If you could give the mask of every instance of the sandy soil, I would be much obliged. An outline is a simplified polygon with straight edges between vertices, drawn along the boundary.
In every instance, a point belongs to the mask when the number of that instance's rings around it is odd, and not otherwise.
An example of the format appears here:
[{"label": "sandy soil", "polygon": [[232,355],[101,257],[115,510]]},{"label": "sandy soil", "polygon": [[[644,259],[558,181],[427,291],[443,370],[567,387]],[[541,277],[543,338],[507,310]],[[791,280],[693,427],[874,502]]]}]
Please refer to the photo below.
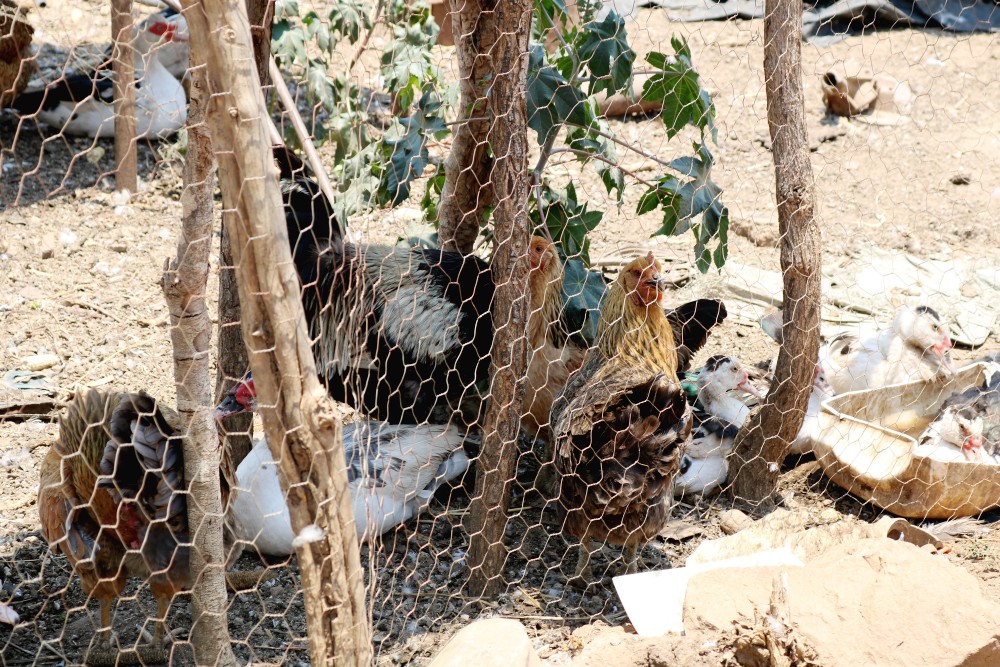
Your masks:
[{"label": "sandy soil", "polygon": [[[76,387],[141,388],[169,402],[175,396],[165,307],[159,285],[164,260],[174,253],[180,214],[180,163],[171,144],[139,146],[140,191],[127,201],[111,193],[112,142],[49,137],[4,111],[0,123],[0,374],[21,369],[29,355],[56,354],[59,362],[44,372],[45,387],[62,400]],[[956,36],[930,31],[894,30],[853,37],[830,47],[803,46],[806,105],[826,263],[835,263],[871,247],[904,249],[915,256],[975,259],[1000,241],[992,214],[1000,200],[1000,116],[997,112],[1000,46],[992,35]],[[566,664],[579,646],[570,629],[595,617],[612,624],[625,620],[615,596],[606,589],[582,595],[563,588],[565,543],[537,498],[519,486],[512,506],[522,508],[507,533],[513,550],[507,573],[514,586],[491,605],[473,604],[460,595],[466,538],[460,524],[467,498],[461,491],[378,550],[364,551],[373,595],[374,629],[380,664],[421,664],[454,628],[483,613],[522,617],[547,665]],[[688,25],[669,22],[666,11],[644,10],[629,30],[638,51],[668,50],[671,33],[686,34],[698,69],[717,104],[719,132],[715,175],[734,220],[730,256],[742,264],[778,269],[774,180],[767,138],[761,20]],[[64,560],[44,557],[35,504],[39,463],[58,432],[51,421],[0,422],[0,600],[10,597],[26,623],[13,633],[0,625],[0,644],[5,664],[30,664],[33,658],[78,660],[92,633],[93,614],[83,614],[84,599]],[[294,663],[305,658],[304,623],[295,567],[274,567],[281,575],[263,590],[236,597],[229,620],[240,658]],[[906,82],[916,95],[910,122],[899,126],[879,126],[825,116],[818,77],[836,62],[851,58]],[[627,256],[647,247],[673,262],[690,262],[692,239],[647,238],[660,225],[657,214],[633,215],[642,189],[632,183],[618,211],[590,170],[555,158],[550,165],[555,179],[574,179],[581,196],[609,213],[592,236],[594,257]],[[42,27],[35,40],[64,48],[83,38],[98,43],[105,39],[106,3],[72,0],[36,10]],[[992,527],[983,535],[957,542],[952,556],[974,572],[993,595],[1000,593],[1000,543]],[[727,351],[751,363],[767,360],[776,349],[756,327],[727,322],[713,338],[704,354]],[[659,119],[611,121],[616,134],[667,160],[686,151],[686,135],[668,143]],[[815,473],[800,483],[797,502],[820,509],[829,506],[870,519],[879,514]],[[351,221],[367,240],[395,240],[409,213],[379,211]],[[123,644],[137,636],[132,626],[153,610],[152,600],[131,590],[118,612]],[[680,565],[695,541],[655,543],[645,550],[646,567]],[[714,537],[720,502],[681,507],[676,512]],[[677,296],[717,293],[718,280],[697,279]],[[652,178],[658,175],[640,155],[622,155],[629,169]],[[994,337],[981,350],[957,352],[960,362],[1000,349]],[[189,606],[175,603],[170,622],[185,628]],[[372,79],[378,53],[367,57],[358,76]],[[38,648],[38,635],[62,639],[49,651]],[[525,486],[533,473],[528,456],[518,474]],[[63,51],[50,51],[49,65],[67,61]],[[0,402],[13,399],[13,391],[0,386]],[[258,559],[245,555],[240,567],[257,567]],[[416,208],[422,184],[405,207]],[[441,49],[446,64],[452,51]]]}]

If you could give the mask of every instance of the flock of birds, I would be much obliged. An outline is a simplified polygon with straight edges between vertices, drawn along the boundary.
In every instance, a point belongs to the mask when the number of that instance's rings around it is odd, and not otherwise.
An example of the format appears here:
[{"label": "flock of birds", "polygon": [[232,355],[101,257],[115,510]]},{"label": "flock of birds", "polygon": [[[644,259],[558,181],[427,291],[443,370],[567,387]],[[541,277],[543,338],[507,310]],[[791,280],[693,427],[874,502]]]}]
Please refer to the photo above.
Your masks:
[{"label": "flock of birds", "polygon": [[[556,478],[551,492],[563,514],[562,532],[581,546],[571,583],[585,587],[594,581],[589,565],[592,541],[621,546],[625,571],[635,571],[640,549],[664,529],[674,497],[712,495],[725,486],[735,436],[763,392],[767,374],[726,355],[710,355],[689,389],[684,385],[693,359],[727,315],[723,302],[704,298],[669,309],[663,303],[667,285],[653,253],[632,260],[607,287],[594,340],[566,324],[562,259],[551,240],[535,236],[530,243],[530,316],[525,330],[530,350],[521,423],[525,433],[547,443]],[[371,540],[425,510],[438,489],[461,478],[478,456],[478,433],[489,384],[494,279],[488,261],[431,248],[354,243],[344,238],[332,208],[295,154],[280,145],[274,149],[291,249],[321,380],[333,398],[351,405],[367,419],[344,427],[345,455],[358,540]],[[191,585],[182,442],[175,413],[145,393],[125,394],[93,391],[77,394],[60,423],[59,438],[42,463],[38,505],[44,537],[73,563],[85,592],[101,601],[102,642],[110,642],[111,607],[131,575],[147,579],[159,605],[154,645],[163,643],[165,616],[174,595]],[[822,401],[833,394],[955,374],[948,328],[933,308],[903,308],[890,326],[869,335],[839,336],[823,345],[803,426],[789,453],[805,454],[815,436]],[[271,446],[261,437],[237,468],[225,454],[220,478],[228,509],[225,543],[229,563],[248,545],[265,555],[290,555],[295,539]],[[139,134],[159,137],[184,125],[186,109],[180,79],[186,66],[186,52],[161,47],[186,40],[182,17],[165,11],[142,24],[136,67],[141,74]],[[995,463],[1000,435],[1000,377],[950,399],[920,441],[915,453],[948,461]],[[106,73],[98,72],[85,81],[68,78],[39,90],[22,92],[12,106],[66,132],[105,136],[114,131]],[[258,408],[253,378],[248,372],[216,408],[217,419]],[[781,314],[763,319],[763,330],[780,342]]]}]

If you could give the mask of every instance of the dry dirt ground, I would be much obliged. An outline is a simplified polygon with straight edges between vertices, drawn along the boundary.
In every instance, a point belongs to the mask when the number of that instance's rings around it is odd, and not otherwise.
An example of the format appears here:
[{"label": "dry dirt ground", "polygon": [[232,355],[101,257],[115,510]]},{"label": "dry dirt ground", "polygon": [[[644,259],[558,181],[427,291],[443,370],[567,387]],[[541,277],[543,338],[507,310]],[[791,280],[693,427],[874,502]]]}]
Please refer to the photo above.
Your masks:
[{"label": "dry dirt ground", "polygon": [[[174,253],[180,214],[180,164],[170,144],[139,146],[141,187],[129,201],[111,191],[112,142],[50,138],[6,112],[0,118],[0,206],[0,375],[23,369],[30,355],[55,354],[59,361],[43,373],[46,388],[62,399],[76,387],[144,389],[170,403],[175,396],[165,307],[158,283],[165,259]],[[826,263],[835,263],[872,247],[903,249],[918,257],[977,259],[997,246],[1000,233],[991,218],[1000,200],[1000,115],[997,108],[1000,44],[990,35],[957,36],[934,31],[892,30],[851,37],[830,47],[803,46],[805,101]],[[467,498],[461,491],[375,550],[365,550],[380,664],[422,664],[456,627],[481,614],[499,613],[523,620],[547,665],[567,664],[580,644],[571,629],[596,617],[615,625],[625,618],[610,588],[582,595],[563,588],[566,546],[538,499],[519,485],[512,506],[520,508],[507,536],[515,552],[509,563],[510,592],[489,605],[472,604],[459,595],[466,539],[460,524]],[[778,268],[772,161],[768,149],[763,67],[763,21],[672,24],[663,10],[643,10],[629,29],[637,51],[668,50],[671,33],[688,36],[696,65],[717,106],[719,132],[715,173],[734,221],[730,256],[741,263],[771,269]],[[45,558],[35,504],[39,464],[58,431],[51,420],[0,421],[0,600],[9,599],[26,623],[14,631],[0,625],[0,662],[11,664],[78,662],[93,633],[93,603],[89,615],[64,559]],[[229,623],[241,659],[294,663],[305,660],[304,623],[295,567],[275,564],[276,578],[234,599]],[[883,127],[824,115],[818,77],[833,64],[851,58],[908,83],[916,96],[909,123]],[[631,183],[618,211],[590,170],[553,158],[551,173],[575,182],[581,197],[609,214],[592,236],[594,257],[630,256],[647,247],[675,262],[690,262],[691,238],[648,238],[659,225],[657,214],[633,215],[641,188]],[[45,27],[36,40],[66,47],[82,38],[103,42],[108,4],[73,0],[35,10]],[[973,571],[995,596],[1000,590],[1000,534],[992,526],[985,534],[958,542],[951,556]],[[871,520],[879,514],[815,473],[795,482],[796,502],[820,510],[830,506]],[[768,359],[776,349],[756,327],[729,322],[714,335],[705,354],[726,351],[752,363]],[[686,135],[668,143],[658,118],[611,122],[616,134],[667,160],[686,150]],[[350,221],[366,240],[394,241],[412,215],[384,210]],[[154,608],[148,594],[131,588],[116,620],[123,645],[137,636],[134,626]],[[663,541],[645,550],[646,567],[678,566],[700,537],[682,543]],[[719,502],[676,511],[711,537],[717,535]],[[659,174],[641,156],[622,151],[624,165],[651,179]],[[710,277],[691,282],[679,296],[716,293],[718,282]],[[375,39],[360,78],[374,78],[380,40]],[[1000,349],[992,337],[982,349],[958,351],[960,362]],[[170,622],[183,630],[188,620],[188,604],[175,603]],[[526,456],[518,478],[530,480],[533,466]],[[686,664],[712,664],[711,659],[693,652]],[[239,567],[259,567],[259,559],[245,554]],[[14,392],[0,386],[0,402],[13,399]],[[451,67],[451,49],[442,48],[442,63]],[[40,649],[39,634],[52,642]],[[183,665],[183,649],[173,662]]]}]

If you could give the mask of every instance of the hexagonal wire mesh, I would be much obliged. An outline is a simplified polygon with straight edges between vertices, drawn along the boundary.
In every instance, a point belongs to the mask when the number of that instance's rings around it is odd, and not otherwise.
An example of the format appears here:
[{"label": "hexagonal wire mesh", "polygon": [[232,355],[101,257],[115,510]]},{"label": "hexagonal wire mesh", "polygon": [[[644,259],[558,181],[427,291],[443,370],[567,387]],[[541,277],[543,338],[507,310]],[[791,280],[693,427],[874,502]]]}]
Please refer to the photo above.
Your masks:
[{"label": "hexagonal wire mesh", "polygon": [[[468,593],[471,507],[488,401],[499,287],[507,280],[489,269],[496,242],[490,217],[499,188],[490,170],[509,155],[491,133],[500,110],[486,103],[494,66],[470,49],[503,36],[503,27],[445,3],[276,3],[272,48],[336,188],[328,202],[302,158],[287,109],[272,101],[271,114],[292,149],[275,151],[291,248],[318,371],[343,415],[347,465],[377,664],[424,664],[455,631],[479,616],[518,618],[551,664],[565,663],[577,648],[568,631],[596,619],[618,625],[628,618],[609,578],[624,566],[642,571],[682,566],[699,546],[732,530],[734,509],[762,510],[763,503],[725,493],[736,434],[776,373],[782,281],[765,89],[763,5],[700,2],[575,4],[538,0],[527,63],[530,198],[521,204],[534,234],[527,251],[524,395],[514,471],[502,493],[507,507],[501,593],[476,601]],[[124,661],[190,661],[186,506],[173,404],[166,310],[156,281],[181,217],[186,25],[175,13],[135,10],[139,192],[114,193],[113,107],[107,66],[110,5],[86,0],[32,6],[26,14],[1,1],[0,50],[2,197],[0,320],[5,336],[0,462],[4,464],[2,562],[0,645],[3,665],[115,661],[117,651],[154,641],[165,613],[168,652],[126,653]],[[991,382],[998,281],[989,208],[997,196],[996,114],[989,113],[997,15],[980,2],[955,15],[914,3],[905,17],[874,2],[874,20],[825,4],[805,11],[802,54],[805,115],[823,238],[822,346],[800,436],[771,463],[779,501],[797,529],[846,517],[871,521],[889,512],[919,521],[981,515],[998,504],[996,386]],[[235,456],[226,535],[235,571],[252,575],[228,598],[228,630],[238,659],[305,664],[309,646],[294,542],[316,536],[292,531],[276,465],[257,421],[252,448]],[[973,525],[957,549],[976,574],[996,569],[995,533]],[[219,417],[256,407],[254,383],[238,369],[228,376]],[[719,665],[729,637],[720,635],[718,648],[696,659]],[[143,388],[158,401],[120,398]],[[438,249],[438,217],[451,251]]]}]

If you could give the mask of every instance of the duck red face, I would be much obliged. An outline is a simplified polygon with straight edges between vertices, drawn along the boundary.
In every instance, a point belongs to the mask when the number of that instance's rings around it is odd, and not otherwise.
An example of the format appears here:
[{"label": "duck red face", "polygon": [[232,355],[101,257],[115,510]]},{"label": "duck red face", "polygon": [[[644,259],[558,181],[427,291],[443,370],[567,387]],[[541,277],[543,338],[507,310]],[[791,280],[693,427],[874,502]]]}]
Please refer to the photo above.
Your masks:
[{"label": "duck red face", "polygon": [[214,413],[217,420],[221,420],[232,415],[255,410],[257,406],[257,398],[252,375],[248,373],[245,379],[231,389],[220,404],[216,407]]}]

